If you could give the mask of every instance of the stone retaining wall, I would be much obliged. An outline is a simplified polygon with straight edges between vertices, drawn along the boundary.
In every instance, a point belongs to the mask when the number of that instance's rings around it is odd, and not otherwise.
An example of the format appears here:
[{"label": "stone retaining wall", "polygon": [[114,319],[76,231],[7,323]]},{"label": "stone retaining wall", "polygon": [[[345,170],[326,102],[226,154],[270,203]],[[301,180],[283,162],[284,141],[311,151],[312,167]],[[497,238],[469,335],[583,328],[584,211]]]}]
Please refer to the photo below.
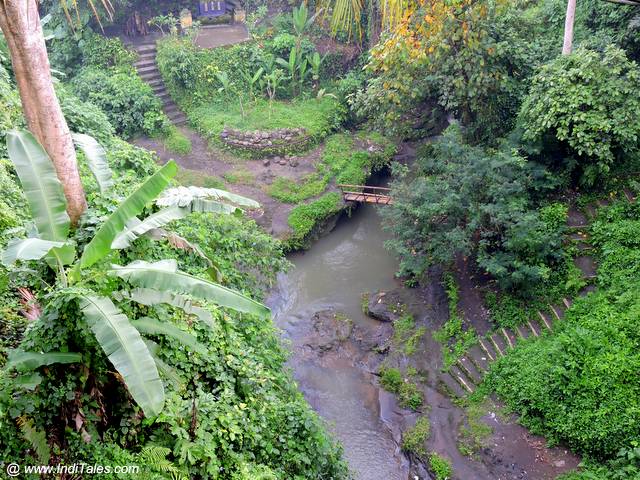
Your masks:
[{"label": "stone retaining wall", "polygon": [[231,147],[246,149],[257,151],[275,151],[287,149],[294,149],[305,145],[311,140],[305,128],[280,129],[269,131],[241,131],[225,127],[220,136],[222,142]]}]

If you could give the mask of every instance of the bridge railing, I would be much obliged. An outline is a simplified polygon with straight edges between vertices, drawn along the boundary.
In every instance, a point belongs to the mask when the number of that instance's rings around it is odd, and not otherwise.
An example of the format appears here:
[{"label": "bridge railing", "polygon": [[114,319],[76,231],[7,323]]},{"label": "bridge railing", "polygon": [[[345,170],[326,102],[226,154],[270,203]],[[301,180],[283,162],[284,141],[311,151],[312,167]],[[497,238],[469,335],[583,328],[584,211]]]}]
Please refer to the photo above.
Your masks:
[{"label": "bridge railing", "polygon": [[362,185],[338,184],[336,185],[344,194],[348,193],[359,194],[370,194],[385,195],[389,195],[391,189],[386,187],[382,187]]}]

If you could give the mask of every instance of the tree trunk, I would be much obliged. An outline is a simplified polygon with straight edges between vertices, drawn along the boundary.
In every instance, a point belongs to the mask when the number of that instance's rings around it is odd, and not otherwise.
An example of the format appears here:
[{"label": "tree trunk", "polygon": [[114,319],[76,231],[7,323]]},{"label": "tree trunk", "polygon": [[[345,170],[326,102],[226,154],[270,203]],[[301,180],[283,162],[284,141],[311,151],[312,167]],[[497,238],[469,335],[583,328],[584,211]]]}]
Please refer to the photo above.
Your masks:
[{"label": "tree trunk", "polygon": [[86,207],[85,195],[79,174],[74,144],[55,92],[50,71],[50,67],[36,0],[0,0],[0,28],[4,34],[10,52],[14,72],[21,99],[24,114],[28,127],[46,151],[53,162],[58,177],[62,184],[67,202],[67,210],[72,222],[76,223]]},{"label": "tree trunk", "polygon": [[574,28],[576,5],[576,0],[568,0],[566,16],[563,47],[562,54],[567,55],[572,52],[572,48],[574,33]]}]

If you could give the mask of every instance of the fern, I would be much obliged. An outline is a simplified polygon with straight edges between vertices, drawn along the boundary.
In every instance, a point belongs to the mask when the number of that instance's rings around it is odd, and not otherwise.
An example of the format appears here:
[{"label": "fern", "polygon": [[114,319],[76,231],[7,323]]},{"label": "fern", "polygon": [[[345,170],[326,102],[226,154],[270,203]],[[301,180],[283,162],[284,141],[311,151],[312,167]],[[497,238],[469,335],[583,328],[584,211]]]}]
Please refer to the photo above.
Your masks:
[{"label": "fern", "polygon": [[165,473],[170,475],[171,480],[189,480],[187,472],[183,469],[178,467],[166,458],[172,451],[168,448],[155,445],[147,445],[137,456],[139,462],[147,467],[150,472],[161,473]]},{"label": "fern", "polygon": [[22,435],[31,445],[34,450],[39,461],[43,464],[48,464],[50,456],[50,448],[47,442],[46,432],[37,430],[32,420],[24,416],[22,416],[17,419],[17,423],[20,429]]}]

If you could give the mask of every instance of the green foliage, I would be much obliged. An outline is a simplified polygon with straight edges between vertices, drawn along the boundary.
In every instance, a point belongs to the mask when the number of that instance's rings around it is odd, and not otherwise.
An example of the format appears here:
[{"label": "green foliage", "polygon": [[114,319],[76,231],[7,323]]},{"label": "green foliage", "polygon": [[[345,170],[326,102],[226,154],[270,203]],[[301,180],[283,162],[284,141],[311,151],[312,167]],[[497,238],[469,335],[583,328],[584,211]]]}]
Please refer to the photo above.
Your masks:
[{"label": "green foliage", "polygon": [[165,125],[166,118],[161,110],[161,103],[154,94],[150,86],[143,82],[131,68],[113,68],[109,69],[94,67],[86,67],[73,79],[72,84],[75,92],[80,98],[97,106],[106,114],[117,133],[129,138],[139,133],[151,134]]},{"label": "green foliage", "polygon": [[388,391],[394,393],[398,393],[404,381],[401,371],[398,369],[388,367],[390,368],[382,368],[380,371],[380,381],[383,388]]},{"label": "green foliage", "polygon": [[637,442],[633,442],[632,447],[621,449],[616,458],[608,462],[604,465],[592,465],[593,462],[587,462],[586,468],[581,469],[580,473],[570,473],[557,478],[561,480],[636,480],[640,479],[640,447],[637,446]]},{"label": "green foliage", "polygon": [[343,207],[343,202],[340,194],[336,192],[331,192],[324,195],[318,199],[309,203],[296,206],[290,213],[288,219],[288,223],[292,230],[292,234],[287,240],[288,245],[292,248],[299,248],[303,246],[316,227],[341,211]]},{"label": "green foliage", "polygon": [[102,35],[94,34],[88,37],[82,44],[82,58],[84,66],[98,67],[103,68],[132,66],[137,57],[136,53],[127,49],[120,38],[108,38]]},{"label": "green foliage", "polygon": [[425,442],[429,439],[430,433],[430,424],[428,416],[418,418],[415,425],[402,434],[402,442],[401,446],[404,451],[410,452],[422,457],[427,454]]},{"label": "green foliage", "polygon": [[409,408],[417,411],[423,404],[423,395],[418,386],[408,378],[404,378],[399,369],[388,367],[382,367],[380,370],[380,381],[383,388],[388,391],[398,395],[399,403],[403,408]]},{"label": "green foliage", "polygon": [[223,178],[228,182],[232,184],[252,185],[255,184],[256,179],[254,174],[246,168],[240,167],[232,170],[223,174]]},{"label": "green foliage", "polygon": [[429,467],[430,471],[434,474],[436,480],[451,480],[453,473],[452,465],[450,460],[434,452],[429,455]]},{"label": "green foliage", "polygon": [[387,243],[401,257],[400,273],[421,276],[430,266],[441,263],[451,265],[456,254],[476,255],[480,266],[497,278],[501,285],[508,288],[529,288],[550,276],[552,266],[562,258],[561,232],[546,223],[532,207],[528,188],[543,188],[548,184],[545,173],[537,170],[523,158],[507,148],[495,151],[462,144],[459,130],[451,127],[441,139],[429,145],[420,155],[414,172],[401,171],[401,180],[392,183],[394,203],[390,208],[382,210],[388,228],[395,236]]},{"label": "green foliage", "polygon": [[192,170],[183,168],[180,168],[178,174],[174,177],[175,181],[184,186],[194,186],[206,188],[218,188],[216,189],[224,188],[224,181],[217,177],[209,175],[201,171]]},{"label": "green foliage", "polygon": [[426,327],[422,326],[416,329],[414,317],[410,314],[406,314],[394,321],[394,331],[393,340],[396,345],[402,348],[403,353],[407,356],[412,356],[415,352],[418,344],[426,332]]},{"label": "green foliage", "polygon": [[449,318],[440,329],[433,332],[433,338],[442,345],[443,361],[443,368],[447,369],[466,353],[469,348],[477,342],[476,334],[473,328],[464,326],[464,322],[458,311],[459,294],[457,285],[454,278],[451,274],[446,274],[444,280],[445,285],[448,298],[449,310]]},{"label": "green foliage", "polygon": [[[636,152],[640,133],[640,102],[634,94],[640,86],[640,71],[635,63],[629,61],[623,51],[615,47],[608,47],[602,52],[578,48],[573,54],[560,56],[545,66],[533,77],[530,91],[521,109],[520,120],[524,129],[524,139],[534,141],[556,139],[565,150],[568,158],[554,156],[549,161],[571,170],[578,168],[583,182],[592,186],[600,176],[607,174],[615,162],[620,160],[623,155]],[[552,145],[542,147],[548,150],[554,149]]]},{"label": "green foliage", "polygon": [[465,410],[467,418],[466,424],[461,425],[459,433],[459,440],[458,447],[462,455],[471,456],[480,451],[485,445],[486,441],[491,435],[493,431],[491,427],[484,422],[481,418],[489,412],[486,404],[482,403],[472,402]]},{"label": "green foliage", "polygon": [[[307,134],[313,142],[319,141],[341,125],[342,117],[342,112],[336,101],[328,96],[319,100],[315,99],[297,100],[290,102],[274,102],[271,107],[269,102],[262,99],[247,107],[247,114],[243,117],[237,105],[232,103],[222,107],[217,104],[205,104],[193,109],[190,114],[190,118],[196,128],[212,140],[219,142],[220,134],[225,127],[246,131],[260,130],[267,131],[284,128],[304,128]],[[282,145],[283,149],[292,149],[291,145]]]},{"label": "green foliage", "polygon": [[304,177],[298,182],[286,177],[277,177],[268,188],[268,194],[277,200],[288,203],[296,204],[320,194],[325,190],[328,184],[328,178],[320,176],[315,172]]},{"label": "green foliage", "polygon": [[578,452],[602,459],[610,458],[639,436],[640,428],[637,401],[640,397],[640,385],[633,379],[640,366],[640,360],[636,346],[638,339],[638,315],[640,286],[635,282],[626,284],[622,295],[609,291],[599,291],[576,301],[553,336],[542,338],[535,342],[526,343],[493,365],[488,381],[510,408],[520,413],[521,422],[535,432],[543,434],[553,442],[563,441]]}]

